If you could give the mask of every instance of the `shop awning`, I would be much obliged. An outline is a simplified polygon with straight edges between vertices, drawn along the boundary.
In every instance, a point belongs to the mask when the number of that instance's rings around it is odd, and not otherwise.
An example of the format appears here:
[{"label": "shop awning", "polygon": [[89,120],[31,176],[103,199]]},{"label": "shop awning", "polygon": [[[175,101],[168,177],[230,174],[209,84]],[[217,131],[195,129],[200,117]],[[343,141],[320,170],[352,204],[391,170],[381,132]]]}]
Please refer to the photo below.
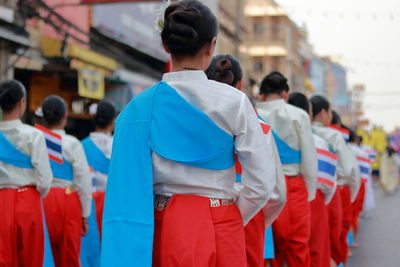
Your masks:
[{"label": "shop awning", "polygon": [[65,50],[65,54],[63,54],[63,42],[60,40],[45,36],[44,35],[42,39],[41,46],[43,56],[51,58],[52,57],[61,57],[66,56],[77,59],[79,60],[107,70],[111,70],[112,71],[117,69],[118,65],[117,61],[109,57],[105,56],[87,48],[80,46],[76,44],[68,44]]},{"label": "shop awning", "polygon": [[0,39],[3,39],[8,40],[14,43],[29,47],[31,44],[29,38],[22,35],[19,35],[13,31],[4,27],[0,26]]},{"label": "shop awning", "polygon": [[92,4],[97,3],[95,4],[102,3],[110,3],[127,2],[161,2],[164,0],[83,0],[80,2],[89,4],[88,3]]}]

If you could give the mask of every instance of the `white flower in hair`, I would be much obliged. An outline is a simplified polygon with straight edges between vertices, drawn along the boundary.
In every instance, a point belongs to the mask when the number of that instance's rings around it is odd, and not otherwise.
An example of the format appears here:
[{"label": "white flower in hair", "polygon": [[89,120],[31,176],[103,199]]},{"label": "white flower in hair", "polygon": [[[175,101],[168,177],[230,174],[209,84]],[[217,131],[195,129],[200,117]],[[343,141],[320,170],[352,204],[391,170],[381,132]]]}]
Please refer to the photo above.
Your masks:
[{"label": "white flower in hair", "polygon": [[164,0],[162,5],[156,10],[157,16],[155,23],[155,27],[158,32],[161,33],[165,25],[164,19],[164,15],[165,11],[168,7],[173,1],[169,0]]},{"label": "white flower in hair", "polygon": [[40,107],[36,109],[34,113],[35,115],[39,117],[43,117],[44,116],[42,107]]}]

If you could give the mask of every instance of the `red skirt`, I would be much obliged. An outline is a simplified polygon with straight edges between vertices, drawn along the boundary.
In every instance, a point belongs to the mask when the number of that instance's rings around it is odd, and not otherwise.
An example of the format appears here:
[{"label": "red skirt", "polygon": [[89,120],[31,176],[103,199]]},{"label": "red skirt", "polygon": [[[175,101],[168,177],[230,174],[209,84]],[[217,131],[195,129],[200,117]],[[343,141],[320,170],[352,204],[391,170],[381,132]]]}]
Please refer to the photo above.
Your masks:
[{"label": "red skirt", "polygon": [[273,224],[273,228],[275,252],[274,266],[284,266],[285,261],[289,267],[306,267],[310,266],[310,253],[309,246],[311,226],[310,211],[310,205],[308,201],[308,193],[304,181],[301,176],[297,177],[286,177],[287,193],[287,201],[280,215]]},{"label": "red skirt", "polygon": [[331,257],[330,248],[329,225],[328,213],[328,209],[325,203],[324,197],[321,191],[317,189],[316,194],[316,198],[310,203],[311,213],[311,231],[310,244],[311,266],[314,267],[330,267],[330,261]]},{"label": "red skirt", "polygon": [[352,227],[354,231],[354,232],[355,237],[358,233],[359,225],[359,218],[364,206],[366,182],[362,182],[357,197],[355,201],[352,205]]},{"label": "red skirt", "polygon": [[246,266],[246,258],[244,229],[241,215],[236,205],[228,205],[216,207],[210,207],[210,198],[188,195],[174,195],[170,200],[167,206],[163,211],[155,209],[155,227],[153,257],[153,267],[241,267]]},{"label": "red skirt", "polygon": [[343,223],[342,203],[341,198],[341,193],[338,187],[331,201],[328,206],[329,226],[331,254],[331,258],[335,261],[338,266],[342,260],[341,245],[341,234]]},{"label": "red skirt", "polygon": [[98,225],[99,232],[101,238],[102,230],[102,221],[104,206],[105,192],[98,191],[93,193],[93,198],[95,202],[96,216],[97,221]]},{"label": "red skirt", "polygon": [[264,258],[265,229],[264,215],[263,210],[259,211],[245,227],[246,254],[247,256],[247,266],[252,267],[265,267]]},{"label": "red skirt", "polygon": [[58,267],[71,267],[80,266],[80,250],[83,231],[81,206],[77,192],[67,193],[65,188],[52,188],[44,200],[44,205],[50,241],[52,249],[55,265]]},{"label": "red skirt", "polygon": [[42,266],[44,255],[44,237],[43,222],[42,207],[39,194],[34,187],[27,186],[16,189],[0,189],[0,205],[1,209],[0,224],[0,266],[15,267],[21,266],[32,267]]},{"label": "red skirt", "polygon": [[352,207],[350,190],[349,186],[341,186],[340,189],[342,203],[343,221],[341,234],[340,238],[341,246],[341,263],[346,263],[348,252],[349,247],[348,246],[348,234],[350,230],[352,219]]}]

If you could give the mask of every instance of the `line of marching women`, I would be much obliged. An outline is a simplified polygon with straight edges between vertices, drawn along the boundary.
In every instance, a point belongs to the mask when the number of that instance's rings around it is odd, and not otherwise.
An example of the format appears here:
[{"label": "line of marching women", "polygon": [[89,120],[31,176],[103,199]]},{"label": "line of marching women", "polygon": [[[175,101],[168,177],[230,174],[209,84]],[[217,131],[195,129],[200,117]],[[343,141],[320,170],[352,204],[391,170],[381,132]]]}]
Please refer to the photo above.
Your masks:
[{"label": "line of marching women", "polygon": [[[108,164],[111,152],[113,124],[115,115],[115,108],[107,102],[100,102],[95,119],[96,131],[81,143],[78,139],[65,133],[64,129],[67,123],[68,109],[64,100],[57,96],[50,96],[45,99],[40,109],[36,112],[42,119],[44,125],[38,124],[34,127],[24,124],[20,120],[26,109],[26,92],[24,86],[18,81],[10,80],[0,83],[0,105],[2,113],[0,124],[0,202],[2,213],[0,220],[0,266],[66,266],[99,266],[100,254],[100,240],[98,230],[101,225],[96,219],[101,220],[105,186],[107,180]],[[92,192],[96,203],[92,202]],[[90,174],[92,168],[94,175]]]},{"label": "line of marching women", "polygon": [[348,132],[333,115],[330,103],[323,96],[315,96],[309,100],[303,94],[291,94],[287,79],[280,72],[271,72],[261,82],[258,99],[254,108],[245,94],[241,92],[243,75],[238,61],[227,54],[212,58],[218,34],[218,22],[210,10],[198,0],[186,0],[171,3],[165,11],[161,32],[163,47],[171,56],[173,71],[164,75],[163,79],[134,98],[117,118],[104,210],[101,263],[105,266],[294,266],[338,266],[345,263],[349,253],[348,233],[357,227],[364,191],[359,191],[364,166],[357,145],[346,143]]},{"label": "line of marching women", "polygon": [[68,116],[68,108],[64,100],[57,96],[47,96],[37,113],[44,121],[34,128],[19,121],[25,111],[26,95],[23,85],[16,81],[0,82],[0,106],[4,114],[0,124],[0,204],[4,213],[0,218],[0,266],[80,266],[209,267],[259,267],[264,266],[327,267],[345,264],[349,251],[348,234],[352,228],[356,234],[369,177],[369,164],[357,138],[342,126],[338,115],[333,118],[331,104],[323,96],[314,96],[310,100],[300,93],[291,93],[287,79],[278,71],[271,72],[262,80],[255,108],[242,90],[243,73],[239,62],[229,54],[213,57],[218,33],[218,21],[209,8],[197,0],[174,1],[165,10],[161,33],[163,47],[171,56],[173,71],[164,75],[162,80],[135,97],[124,109],[115,121],[115,132],[113,140],[115,108],[107,102],[99,102],[95,118],[96,130],[81,142],[64,131]]}]

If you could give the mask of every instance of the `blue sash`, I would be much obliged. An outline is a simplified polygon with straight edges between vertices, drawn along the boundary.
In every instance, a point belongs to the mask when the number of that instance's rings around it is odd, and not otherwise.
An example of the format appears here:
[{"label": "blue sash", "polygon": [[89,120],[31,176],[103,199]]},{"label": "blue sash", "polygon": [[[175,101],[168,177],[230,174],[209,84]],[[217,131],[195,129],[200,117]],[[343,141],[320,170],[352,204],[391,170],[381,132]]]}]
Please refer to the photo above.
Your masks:
[{"label": "blue sash", "polygon": [[292,164],[301,163],[301,155],[300,151],[293,149],[272,130],[272,131],[274,138],[278,151],[280,159],[282,164]]},{"label": "blue sash", "polygon": [[89,164],[94,170],[102,173],[106,175],[108,175],[109,169],[110,159],[105,156],[105,155],[98,147],[89,136],[82,141],[82,144]]},{"label": "blue sash", "polygon": [[81,262],[82,267],[100,267],[100,240],[99,231],[96,218],[96,213],[95,202],[96,201],[92,200],[91,213],[88,218],[89,230],[88,234],[82,237],[81,250],[80,256]]},{"label": "blue sash", "polygon": [[163,157],[183,164],[207,169],[222,170],[234,166],[234,138],[222,130],[205,114],[193,106],[178,94],[174,89],[164,82],[160,82],[135,97],[128,105],[119,116],[116,122],[115,134],[104,208],[101,262],[102,267],[115,266],[115,267],[136,266],[151,267],[152,261],[154,222],[153,184],[152,164],[152,151]]},{"label": "blue sash", "polygon": [[273,237],[272,226],[271,226],[266,229],[265,234],[264,253],[264,259],[273,259],[274,257],[274,244]]},{"label": "blue sash", "polygon": [[6,138],[2,132],[0,132],[0,161],[12,165],[16,167],[27,169],[32,169],[34,168],[31,162],[31,158],[30,156],[25,154],[19,150]]},{"label": "blue sash", "polygon": [[50,160],[50,165],[53,173],[53,177],[69,181],[73,181],[73,168],[71,164],[64,158],[63,161],[63,163],[61,164],[52,160]]}]

